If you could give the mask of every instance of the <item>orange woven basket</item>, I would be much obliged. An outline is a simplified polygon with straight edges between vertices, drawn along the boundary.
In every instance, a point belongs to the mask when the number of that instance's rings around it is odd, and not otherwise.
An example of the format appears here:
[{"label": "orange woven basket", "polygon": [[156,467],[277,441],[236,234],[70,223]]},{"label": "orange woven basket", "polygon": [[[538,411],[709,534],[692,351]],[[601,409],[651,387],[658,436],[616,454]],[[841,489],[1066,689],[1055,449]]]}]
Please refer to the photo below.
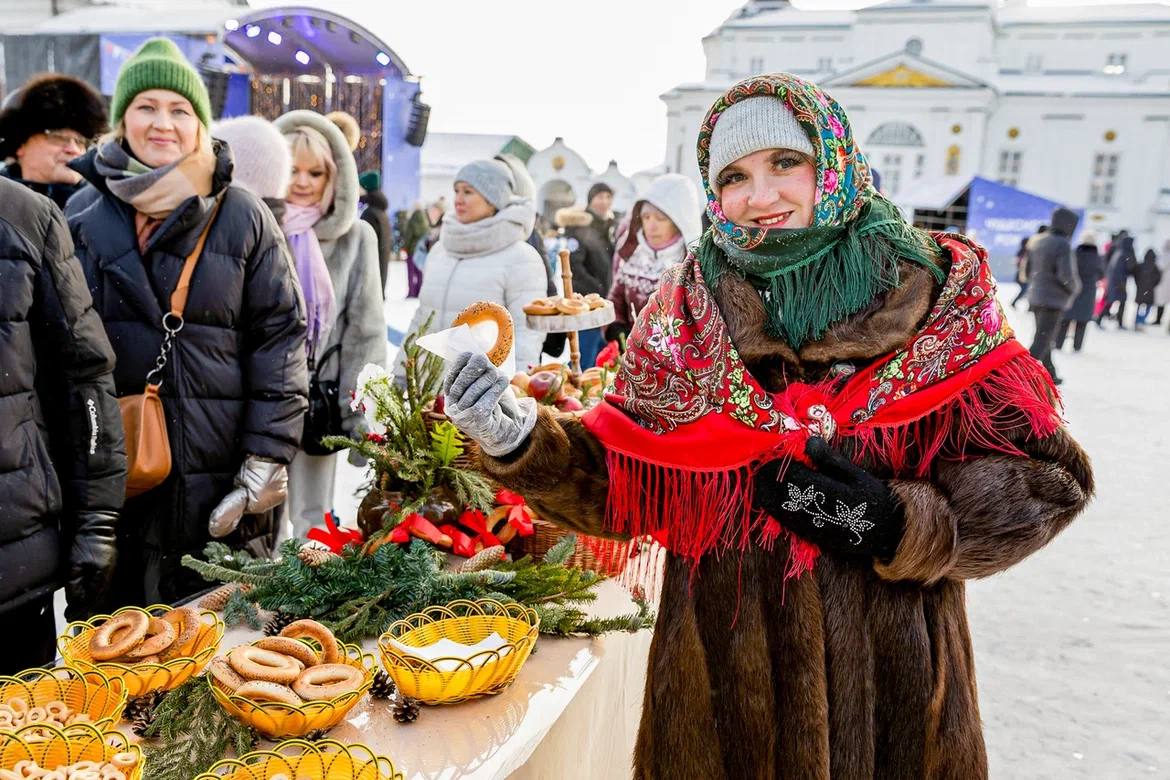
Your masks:
[{"label": "orange woven basket", "polygon": [[[38,668],[23,671],[14,676],[0,676],[0,704],[9,704],[21,699],[29,710],[36,708],[43,710],[57,702],[75,716],[84,716],[98,729],[109,730],[120,720],[127,700],[126,690],[121,678],[110,679],[96,669],[85,673],[66,667],[50,669]],[[5,713],[0,711],[0,728],[19,728],[26,724],[27,717],[5,723]],[[73,724],[59,723],[63,726]]]},{"label": "orange woven basket", "polygon": [[225,631],[224,623],[213,611],[201,611],[202,626],[185,655],[162,663],[143,663],[131,665],[95,660],[91,657],[89,646],[93,631],[112,617],[130,611],[144,612],[153,616],[159,616],[172,609],[166,605],[153,605],[147,608],[127,607],[118,610],[112,615],[97,615],[88,620],[70,623],[58,640],[58,648],[67,666],[84,673],[97,671],[112,679],[119,679],[124,683],[128,697],[136,698],[152,692],[172,690],[203,670],[216,651]]},{"label": "orange woven basket", "polygon": [[309,742],[300,739],[283,742],[270,751],[254,751],[239,758],[222,760],[194,780],[271,780],[279,775],[298,780],[403,780],[403,775],[388,757],[375,755],[371,749],[361,744],[346,744],[333,740]]},{"label": "orange woven basket", "polygon": [[[60,767],[67,767],[83,761],[112,762],[117,757],[133,756],[133,767],[122,771],[126,780],[143,780],[144,761],[140,748],[130,743],[125,736],[117,732],[104,732],[89,724],[77,724],[64,729],[41,725],[27,726],[15,731],[0,731],[0,768],[21,777],[15,767],[21,762],[33,761],[39,767],[51,771]],[[24,777],[41,777],[25,772]]]},{"label": "orange woven basket", "polygon": [[344,644],[345,657],[341,661],[362,670],[364,674],[363,683],[359,688],[329,700],[316,700],[297,705],[258,701],[232,694],[210,675],[207,675],[209,685],[216,699],[224,709],[242,722],[254,728],[269,738],[278,739],[302,737],[314,731],[330,729],[340,723],[354,706],[365,696],[373,682],[373,674],[376,662],[372,655],[364,653],[359,646]]}]

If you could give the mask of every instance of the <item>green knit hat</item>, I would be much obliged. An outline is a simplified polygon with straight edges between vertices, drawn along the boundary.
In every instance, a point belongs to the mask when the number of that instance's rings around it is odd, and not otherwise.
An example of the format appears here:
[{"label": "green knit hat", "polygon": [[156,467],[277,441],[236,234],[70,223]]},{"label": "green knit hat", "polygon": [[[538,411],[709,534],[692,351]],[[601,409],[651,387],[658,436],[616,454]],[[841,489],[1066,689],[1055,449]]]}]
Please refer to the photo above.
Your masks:
[{"label": "green knit hat", "polygon": [[111,124],[116,125],[122,118],[126,109],[137,94],[150,89],[166,89],[180,94],[191,103],[200,121],[205,127],[209,127],[211,122],[210,99],[205,85],[199,74],[191,65],[176,44],[167,38],[158,37],[146,41],[123,66],[118,76],[111,102]]}]

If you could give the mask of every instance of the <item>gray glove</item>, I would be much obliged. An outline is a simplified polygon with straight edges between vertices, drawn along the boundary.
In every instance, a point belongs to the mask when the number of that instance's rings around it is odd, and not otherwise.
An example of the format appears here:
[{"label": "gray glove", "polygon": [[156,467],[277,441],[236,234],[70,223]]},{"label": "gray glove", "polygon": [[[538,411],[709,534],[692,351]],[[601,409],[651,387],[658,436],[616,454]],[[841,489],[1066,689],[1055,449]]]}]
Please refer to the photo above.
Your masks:
[{"label": "gray glove", "polygon": [[236,529],[244,514],[257,514],[265,512],[283,503],[287,497],[287,466],[253,455],[247,455],[234,480],[235,488],[222,500],[212,512],[209,523],[209,533],[214,538],[220,538],[228,535]]},{"label": "gray glove", "polygon": [[537,415],[536,400],[531,398],[517,399],[509,389],[510,378],[483,355],[465,352],[451,363],[444,378],[443,388],[446,399],[446,413],[457,428],[477,442],[485,453],[494,457],[504,456],[518,448],[535,426]]}]

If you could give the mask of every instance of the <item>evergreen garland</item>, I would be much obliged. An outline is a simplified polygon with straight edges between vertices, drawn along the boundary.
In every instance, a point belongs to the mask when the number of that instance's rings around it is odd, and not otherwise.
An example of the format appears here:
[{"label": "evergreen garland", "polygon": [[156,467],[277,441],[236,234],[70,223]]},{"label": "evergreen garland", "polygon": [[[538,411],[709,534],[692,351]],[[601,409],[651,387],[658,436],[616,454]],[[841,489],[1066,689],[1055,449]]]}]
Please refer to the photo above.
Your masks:
[{"label": "evergreen garland", "polygon": [[[562,635],[595,634],[618,630],[634,631],[653,626],[653,617],[646,604],[638,601],[638,611],[615,619],[591,620],[580,606],[597,599],[593,588],[605,578],[598,573],[566,567],[565,563],[575,544],[575,537],[569,534],[538,563],[529,556],[514,562],[500,561],[489,569],[471,572],[445,571],[445,555],[423,541],[414,541],[408,548],[386,543],[370,555],[350,546],[339,557],[312,568],[296,557],[302,542],[288,539],[281,547],[282,558],[278,563],[250,558],[249,554],[210,544],[205,550],[206,561],[185,555],[182,563],[211,581],[251,583],[252,589],[239,598],[263,609],[311,617],[329,626],[342,641],[355,642],[380,636],[391,623],[430,606],[444,605],[458,599],[490,598],[532,606],[542,616],[541,633]],[[234,608],[230,616],[225,609],[225,622],[247,620],[244,608]]]},{"label": "evergreen garland", "polygon": [[205,678],[198,675],[167,694],[157,706],[152,722],[145,735],[157,742],[145,746],[145,780],[187,780],[205,771],[222,758],[230,746],[240,756],[252,749],[256,739],[255,731],[230,716],[216,701]]}]

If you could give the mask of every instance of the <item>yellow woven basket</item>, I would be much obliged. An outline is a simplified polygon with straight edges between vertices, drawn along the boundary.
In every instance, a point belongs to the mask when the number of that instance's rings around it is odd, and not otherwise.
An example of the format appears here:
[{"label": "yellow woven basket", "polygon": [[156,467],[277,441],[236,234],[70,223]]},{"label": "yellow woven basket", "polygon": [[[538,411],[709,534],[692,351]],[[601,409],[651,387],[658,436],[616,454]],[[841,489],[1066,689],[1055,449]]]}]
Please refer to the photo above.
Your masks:
[{"label": "yellow woven basket", "polygon": [[375,661],[372,655],[363,653],[359,646],[344,644],[345,657],[341,661],[362,670],[364,675],[361,687],[330,700],[312,701],[297,705],[258,701],[231,694],[210,675],[206,675],[213,694],[222,707],[238,719],[272,739],[280,739],[301,737],[313,731],[332,728],[342,721],[348,713],[368,691],[372,684]]},{"label": "yellow woven basket", "polygon": [[[14,771],[18,762],[32,760],[40,767],[50,770],[84,761],[109,762],[119,753],[129,753],[135,755],[137,761],[133,769],[125,774],[126,780],[142,780],[144,758],[139,747],[130,743],[125,736],[117,732],[104,732],[89,724],[76,724],[65,729],[41,725],[27,726],[15,731],[0,731],[0,769]],[[43,733],[48,737],[42,741],[35,741]]]},{"label": "yellow woven basket", "polygon": [[[128,665],[94,660],[90,654],[89,643],[94,630],[113,615],[97,615],[88,620],[70,623],[58,640],[58,649],[67,665],[83,673],[97,671],[112,679],[120,679],[124,683],[127,695],[132,699],[152,692],[172,690],[203,670],[214,655],[224,634],[225,626],[214,612],[203,610],[201,614],[203,622],[188,654],[162,663]],[[172,608],[166,605],[153,605],[146,608],[128,607],[117,610],[114,615],[130,611],[146,612],[154,616],[160,616]]]},{"label": "yellow woven basket", "polygon": [[[402,694],[428,704],[450,703],[499,692],[512,682],[530,654],[538,636],[539,617],[533,609],[514,603],[505,605],[492,600],[457,600],[445,606],[431,607],[392,624],[378,641],[382,663]],[[494,633],[498,633],[507,643],[498,649],[481,651],[467,658],[440,658],[429,661],[411,654],[389,640],[411,647],[426,647],[442,639],[472,646]]]},{"label": "yellow woven basket", "polygon": [[[21,699],[31,708],[43,707],[52,702],[62,702],[73,714],[84,715],[98,729],[109,730],[120,720],[127,698],[125,687],[121,679],[111,679],[96,670],[85,673],[66,667],[51,669],[37,668],[23,671],[14,676],[0,676],[0,704],[7,704],[15,699]],[[7,728],[7,724],[0,720],[0,728]]]},{"label": "yellow woven basket", "polygon": [[314,743],[298,739],[283,742],[271,751],[254,751],[239,758],[220,761],[194,780],[269,780],[278,775],[284,775],[291,780],[403,780],[403,775],[387,757],[375,755],[366,745],[356,744],[347,745],[334,740],[325,740]]}]

